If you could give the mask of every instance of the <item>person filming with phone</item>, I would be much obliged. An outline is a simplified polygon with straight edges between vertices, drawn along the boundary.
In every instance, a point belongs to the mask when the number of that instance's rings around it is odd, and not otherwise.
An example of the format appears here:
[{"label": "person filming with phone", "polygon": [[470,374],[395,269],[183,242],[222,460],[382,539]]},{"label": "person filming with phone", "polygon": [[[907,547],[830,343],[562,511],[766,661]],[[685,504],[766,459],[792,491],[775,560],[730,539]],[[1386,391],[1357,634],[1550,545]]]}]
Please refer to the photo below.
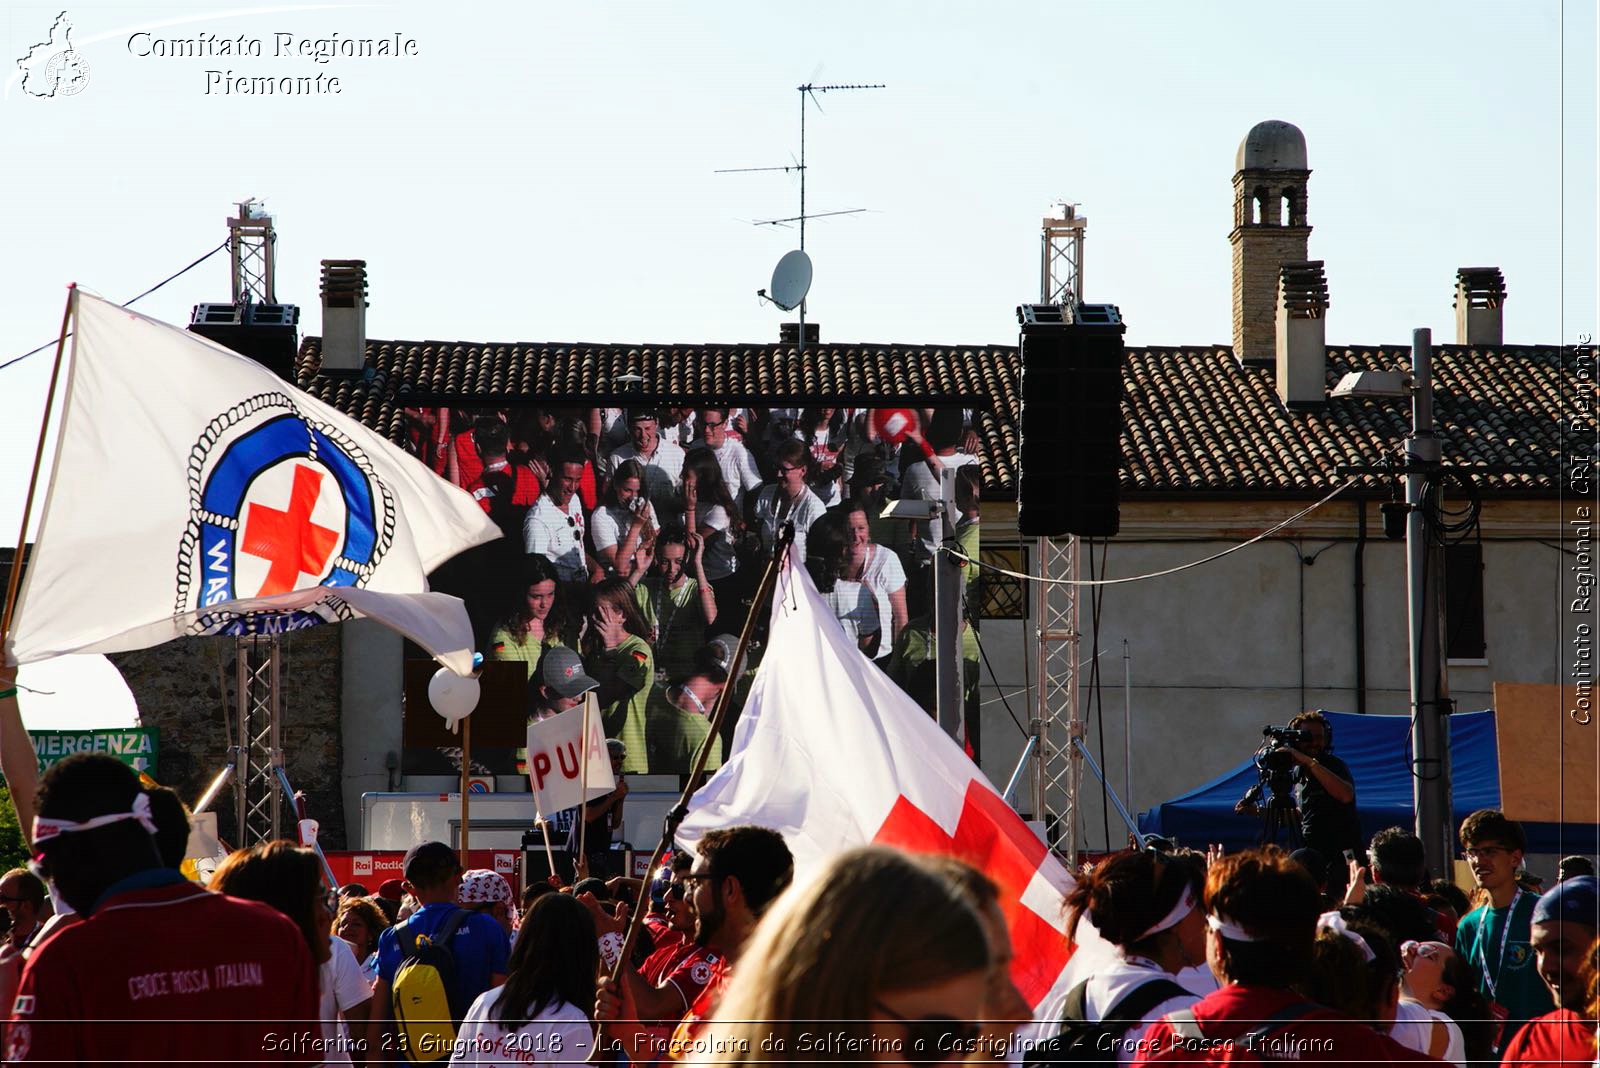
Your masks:
[{"label": "person filming with phone", "polygon": [[[1331,752],[1331,732],[1329,722],[1321,712],[1313,710],[1296,715],[1288,724],[1290,732],[1299,732],[1286,748],[1294,763],[1292,777],[1302,846],[1315,850],[1325,858],[1340,858],[1348,849],[1360,855],[1362,842],[1353,777],[1347,765]],[[1328,893],[1336,900],[1343,895],[1348,873],[1344,866],[1336,862],[1328,864]],[[1260,810],[1256,802],[1248,797],[1235,806],[1236,811],[1258,816]]]}]

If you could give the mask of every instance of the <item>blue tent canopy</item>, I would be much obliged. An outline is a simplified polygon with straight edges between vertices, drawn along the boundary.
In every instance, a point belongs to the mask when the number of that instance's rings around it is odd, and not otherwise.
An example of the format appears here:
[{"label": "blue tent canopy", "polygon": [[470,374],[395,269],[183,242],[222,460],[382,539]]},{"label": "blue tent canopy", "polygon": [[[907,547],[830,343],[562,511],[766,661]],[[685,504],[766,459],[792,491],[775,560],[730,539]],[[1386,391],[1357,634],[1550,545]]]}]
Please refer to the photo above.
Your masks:
[{"label": "blue tent canopy", "polygon": [[[1354,778],[1363,835],[1367,839],[1383,827],[1414,824],[1408,717],[1328,712],[1335,754],[1348,765]],[[1258,771],[1248,758],[1223,775],[1139,815],[1140,831],[1171,837],[1194,848],[1218,841],[1231,851],[1256,845],[1261,831],[1259,819],[1234,813],[1233,806],[1258,779]],[[1495,721],[1492,710],[1453,715],[1449,720],[1452,767],[1452,806],[1456,824],[1473,810],[1498,807],[1500,801]],[[1530,853],[1597,853],[1597,827],[1593,824],[1524,823]]]}]

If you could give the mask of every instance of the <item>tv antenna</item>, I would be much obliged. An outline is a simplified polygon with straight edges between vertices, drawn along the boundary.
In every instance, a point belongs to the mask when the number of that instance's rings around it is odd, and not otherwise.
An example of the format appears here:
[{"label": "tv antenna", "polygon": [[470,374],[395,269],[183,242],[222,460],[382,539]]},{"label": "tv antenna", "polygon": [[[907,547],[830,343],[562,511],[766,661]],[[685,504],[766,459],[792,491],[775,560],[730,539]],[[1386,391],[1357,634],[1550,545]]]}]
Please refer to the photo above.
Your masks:
[{"label": "tv antenna", "polygon": [[[787,166],[725,169],[713,173],[744,173],[779,171],[800,173],[800,197],[799,212],[796,216],[766,220],[754,220],[753,226],[785,226],[798,222],[799,232],[799,259],[794,251],[786,255],[775,268],[771,297],[766,290],[757,291],[759,297],[770,300],[785,311],[796,306],[782,303],[779,292],[780,276],[789,281],[785,294],[798,293],[799,324],[797,350],[804,352],[806,311],[805,294],[811,282],[811,266],[809,258],[805,256],[805,226],[807,219],[863,213],[865,208],[848,209],[810,214],[806,213],[806,105],[808,100],[821,111],[817,94],[833,91],[854,91],[886,88],[886,84],[835,84],[819,85],[808,82],[797,87],[800,98],[800,154],[798,163]],[[803,273],[804,283],[797,281]]]}]

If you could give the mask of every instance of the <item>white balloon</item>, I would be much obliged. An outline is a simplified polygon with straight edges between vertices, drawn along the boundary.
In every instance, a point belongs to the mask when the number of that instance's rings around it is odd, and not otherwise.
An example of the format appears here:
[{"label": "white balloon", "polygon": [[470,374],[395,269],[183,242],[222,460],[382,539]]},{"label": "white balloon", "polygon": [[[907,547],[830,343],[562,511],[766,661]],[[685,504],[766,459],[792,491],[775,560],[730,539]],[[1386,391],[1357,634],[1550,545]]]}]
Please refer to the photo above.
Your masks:
[{"label": "white balloon", "polygon": [[462,677],[447,668],[440,668],[431,678],[428,685],[428,698],[433,707],[447,722],[452,732],[456,731],[458,723],[475,709],[480,697],[480,686],[478,678],[474,676]]}]

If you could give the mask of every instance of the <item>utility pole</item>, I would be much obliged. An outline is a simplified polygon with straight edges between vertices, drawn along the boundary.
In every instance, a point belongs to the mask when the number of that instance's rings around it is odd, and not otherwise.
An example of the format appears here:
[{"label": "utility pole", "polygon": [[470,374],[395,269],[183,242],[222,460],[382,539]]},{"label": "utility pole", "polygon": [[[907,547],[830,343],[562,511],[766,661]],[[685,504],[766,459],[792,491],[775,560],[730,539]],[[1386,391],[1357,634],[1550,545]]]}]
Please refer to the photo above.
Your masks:
[{"label": "utility pole", "polygon": [[1444,573],[1443,548],[1430,536],[1428,515],[1437,513],[1440,494],[1441,451],[1433,420],[1431,330],[1424,328],[1413,331],[1412,362],[1412,430],[1406,439],[1406,548],[1408,591],[1412,762],[1415,832],[1423,843],[1427,869],[1437,877],[1449,871],[1452,843],[1451,765],[1446,722],[1450,707],[1444,663]]},{"label": "utility pole", "polygon": [[[963,574],[955,556],[949,552],[934,552],[933,569],[935,610],[934,629],[936,660],[936,707],[939,726],[953,737],[960,739],[964,716],[963,664],[961,654],[960,629],[963,616]],[[929,521],[934,525],[935,541],[944,548],[955,549],[955,467],[945,466],[940,469],[940,501]]]}]

